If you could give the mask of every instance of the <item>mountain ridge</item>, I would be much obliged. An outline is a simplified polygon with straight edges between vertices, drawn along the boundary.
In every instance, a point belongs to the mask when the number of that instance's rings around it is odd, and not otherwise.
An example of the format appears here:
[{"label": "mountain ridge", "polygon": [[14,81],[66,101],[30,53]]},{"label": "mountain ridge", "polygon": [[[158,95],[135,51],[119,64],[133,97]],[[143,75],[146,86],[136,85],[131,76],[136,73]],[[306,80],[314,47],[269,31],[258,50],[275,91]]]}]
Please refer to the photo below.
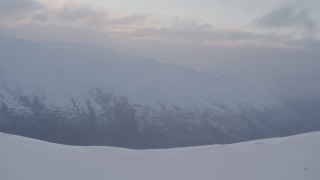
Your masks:
[{"label": "mountain ridge", "polygon": [[[227,143],[263,137],[268,137],[288,134],[292,129],[296,128],[292,113],[288,110],[276,99],[267,93],[255,89],[242,81],[219,74],[200,72],[188,67],[162,63],[106,49],[83,45],[67,44],[34,42],[11,38],[0,38],[0,93],[0,116],[3,120],[2,131],[9,132],[22,133],[31,137],[38,137],[46,139],[54,137],[55,141],[68,144],[75,144],[74,139],[66,142],[53,133],[58,130],[51,129],[45,124],[51,124],[54,128],[63,129],[60,133],[74,138],[81,142],[81,138],[86,139],[84,144],[90,144],[94,143],[127,147],[132,143],[145,148],[154,147],[188,146],[196,144]],[[77,134],[85,134],[84,137],[75,138],[76,135],[66,135],[70,132]],[[44,132],[32,126],[50,129]],[[150,144],[160,141],[162,145]],[[108,140],[103,139],[107,136],[112,138]],[[64,126],[70,127],[68,131]]]}]

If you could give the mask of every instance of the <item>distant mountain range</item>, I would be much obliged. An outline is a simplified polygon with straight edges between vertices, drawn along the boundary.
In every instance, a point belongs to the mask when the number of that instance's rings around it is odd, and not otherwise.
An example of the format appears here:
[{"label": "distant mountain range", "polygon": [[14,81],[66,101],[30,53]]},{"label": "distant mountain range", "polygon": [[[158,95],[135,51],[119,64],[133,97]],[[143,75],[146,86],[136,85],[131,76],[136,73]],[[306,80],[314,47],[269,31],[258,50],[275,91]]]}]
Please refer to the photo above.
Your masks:
[{"label": "distant mountain range", "polygon": [[47,42],[34,42],[0,35],[0,131],[18,134],[59,143],[82,145],[106,145],[137,148],[160,148],[219,143],[227,143],[290,134],[296,130],[297,124],[294,114],[275,98],[267,93],[256,89],[244,82],[215,72],[200,72],[188,67],[161,63],[157,61],[112,50],[105,48],[73,43]]}]

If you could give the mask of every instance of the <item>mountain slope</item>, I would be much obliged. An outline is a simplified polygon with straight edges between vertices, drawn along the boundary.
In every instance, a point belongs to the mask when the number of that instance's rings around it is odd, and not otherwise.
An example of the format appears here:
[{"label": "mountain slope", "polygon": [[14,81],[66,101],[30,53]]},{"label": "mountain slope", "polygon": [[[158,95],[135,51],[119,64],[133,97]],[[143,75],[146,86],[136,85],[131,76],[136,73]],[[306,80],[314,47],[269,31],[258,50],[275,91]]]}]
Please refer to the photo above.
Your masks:
[{"label": "mountain slope", "polygon": [[79,180],[86,179],[114,179],[123,180],[138,179],[142,180],[146,179],[161,180],[192,180],[196,179],[207,180],[215,179],[224,180],[244,179],[249,180],[268,180],[272,179],[277,180],[318,180],[320,176],[320,132],[314,132],[290,137],[269,139],[226,145],[217,145],[187,148],[182,148],[163,150],[134,150],[106,147],[79,147],[54,144],[12,135],[0,133],[0,169],[1,179],[6,180],[27,179],[38,180],[75,179]]},{"label": "mountain slope", "polygon": [[[92,88],[97,87],[114,92],[118,95],[127,96],[132,104],[155,105],[156,100],[167,105],[193,108],[197,107],[202,108],[215,108],[219,109],[216,104],[221,104],[230,109],[237,109],[241,106],[249,106],[253,108],[264,108],[270,106],[276,106],[278,102],[270,96],[254,90],[240,82],[234,79],[222,76],[210,75],[196,71],[188,67],[178,66],[161,63],[151,60],[132,56],[101,48],[75,44],[57,43],[43,43],[26,41],[9,38],[0,39],[1,70],[2,74],[1,81],[15,85],[19,85],[23,90],[31,93],[38,92],[43,92],[51,96],[58,94],[64,98],[73,93],[82,95]],[[50,101],[55,101],[57,98],[51,98]]]},{"label": "mountain slope", "polygon": [[[266,93],[255,89],[249,85],[236,79],[213,73],[202,73],[188,67],[167,64],[103,48],[71,43],[53,43],[35,42],[7,37],[0,37],[0,115],[2,126],[1,131],[29,136],[61,143],[72,144],[90,145],[95,144],[145,148],[186,146],[198,144],[227,143],[264,137],[269,137],[288,134],[294,127],[294,122],[292,116],[280,102]],[[57,132],[71,138],[58,137]]]}]

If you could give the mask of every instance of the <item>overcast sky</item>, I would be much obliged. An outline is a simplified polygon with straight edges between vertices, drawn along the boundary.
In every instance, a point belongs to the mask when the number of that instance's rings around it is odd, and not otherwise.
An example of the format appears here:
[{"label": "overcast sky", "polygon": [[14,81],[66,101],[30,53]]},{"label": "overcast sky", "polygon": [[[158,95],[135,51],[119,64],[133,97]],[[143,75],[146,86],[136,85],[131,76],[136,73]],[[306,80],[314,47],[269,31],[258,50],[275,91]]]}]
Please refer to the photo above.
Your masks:
[{"label": "overcast sky", "polygon": [[160,61],[191,66],[200,70],[217,70],[229,75],[257,83],[276,87],[289,93],[320,94],[320,0],[310,0],[297,1],[289,0],[151,0],[14,0],[0,0],[0,34],[36,40],[70,41],[100,45],[115,49],[156,59]]}]

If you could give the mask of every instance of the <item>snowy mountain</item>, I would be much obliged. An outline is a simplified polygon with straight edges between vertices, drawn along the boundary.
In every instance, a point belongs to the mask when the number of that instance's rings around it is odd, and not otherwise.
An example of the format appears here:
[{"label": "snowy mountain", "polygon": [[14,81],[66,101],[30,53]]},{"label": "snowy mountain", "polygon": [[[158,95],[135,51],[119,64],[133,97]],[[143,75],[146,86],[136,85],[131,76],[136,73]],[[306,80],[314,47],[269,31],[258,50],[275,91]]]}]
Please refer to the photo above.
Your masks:
[{"label": "snowy mountain", "polygon": [[[244,140],[288,134],[294,127],[294,121],[291,115],[282,104],[270,95],[234,78],[224,76],[218,73],[203,73],[188,67],[166,64],[152,60],[119,52],[104,48],[72,43],[42,42],[36,42],[0,36],[0,117],[2,125],[1,131],[14,133],[69,144],[103,144],[127,147],[167,147],[214,143],[226,143]],[[76,134],[86,134],[82,132],[99,132],[84,143],[78,142]],[[76,137],[67,140],[61,140],[49,126],[57,126],[61,134]],[[61,130],[61,127],[70,126],[68,130]]]},{"label": "snowy mountain", "polygon": [[[23,90],[31,94],[37,92],[46,94],[51,102],[57,103],[61,100],[63,104],[66,98],[78,95],[82,96],[92,88],[99,88],[113,92],[118,96],[124,96],[128,97],[129,101],[134,104],[155,106],[158,102],[171,107],[177,106],[190,109],[199,108],[206,108],[215,109],[219,111],[240,109],[240,106],[249,106],[255,109],[260,108],[279,106],[278,102],[271,97],[253,90],[245,84],[234,79],[228,78],[218,74],[211,75],[195,71],[191,68],[166,64],[147,59],[131,56],[106,49],[75,44],[55,43],[40,43],[24,41],[8,38],[1,38],[0,44],[1,50],[1,70],[2,74],[1,79],[2,84],[18,85]],[[226,107],[221,108],[219,104]]]},{"label": "snowy mountain", "polygon": [[316,132],[289,137],[259,140],[228,145],[216,145],[197,147],[162,150],[135,150],[107,147],[86,147],[59,145],[22,137],[0,133],[0,172],[2,180],[14,180],[18,179],[33,180],[57,180],[74,179],[81,180],[93,179],[91,180],[106,179],[129,180],[133,179],[146,180],[152,179],[155,180],[192,180],[196,179],[207,180],[215,179],[224,180],[244,179],[247,180],[318,180],[320,176],[320,132]]}]

